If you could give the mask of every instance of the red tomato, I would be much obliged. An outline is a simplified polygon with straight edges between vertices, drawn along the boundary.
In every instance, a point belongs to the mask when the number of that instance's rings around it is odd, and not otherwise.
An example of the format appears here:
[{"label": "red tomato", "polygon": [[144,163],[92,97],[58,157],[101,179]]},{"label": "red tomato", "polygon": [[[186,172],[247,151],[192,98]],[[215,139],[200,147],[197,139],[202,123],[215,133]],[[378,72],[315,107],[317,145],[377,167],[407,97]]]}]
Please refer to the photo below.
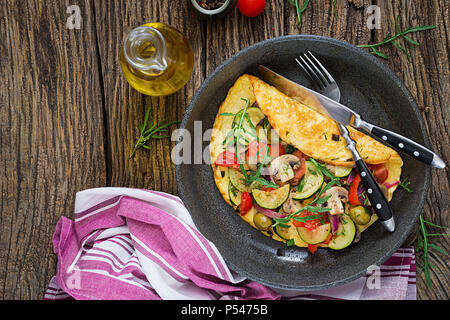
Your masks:
[{"label": "red tomato", "polygon": [[358,187],[361,182],[361,178],[359,174],[357,174],[353,180],[350,186],[349,191],[349,200],[350,204],[355,205],[362,205],[358,197]]},{"label": "red tomato", "polygon": [[[251,164],[256,164],[263,161],[264,157],[268,157],[266,156],[267,150],[268,147],[269,149],[269,153],[271,152],[270,147],[266,143],[260,142],[254,140],[249,143],[248,151],[247,152],[248,162]],[[267,158],[267,161],[271,160]]]},{"label": "red tomato", "polygon": [[238,0],[238,8],[240,12],[244,15],[248,17],[255,17],[262,13],[265,7],[265,0]]},{"label": "red tomato", "polygon": [[[293,220],[292,219],[292,224],[296,227],[304,227],[308,229],[309,230],[313,230],[317,228],[318,226],[322,225],[321,219],[319,217],[318,219],[310,220],[304,222]],[[313,215],[317,215],[317,213],[315,213],[308,211],[304,211],[298,215],[296,216],[300,217],[304,217]],[[322,215],[324,222],[327,222],[328,218],[328,217],[326,213],[322,214]]]},{"label": "red tomato", "polygon": [[304,158],[300,158],[300,165],[298,169],[296,171],[294,177],[290,182],[292,186],[298,185],[298,184],[303,177],[306,171],[306,162]]},{"label": "red tomato", "polygon": [[241,202],[239,207],[240,213],[241,215],[245,215],[252,207],[253,205],[253,201],[251,195],[247,192],[243,192],[241,196]]},{"label": "red tomato", "polygon": [[383,164],[380,164],[376,165],[371,165],[369,166],[369,170],[372,172],[374,177],[377,182],[381,184],[382,183],[388,178],[388,174],[389,174],[388,170]]},{"label": "red tomato", "polygon": [[261,190],[268,192],[275,190],[275,188],[270,187],[266,187],[265,186],[261,187]]},{"label": "red tomato", "polygon": [[235,153],[228,151],[224,151],[218,156],[216,160],[215,165],[220,166],[231,167],[238,168],[239,166]]},{"label": "red tomato", "polygon": [[272,144],[270,147],[270,151],[271,159],[274,159],[285,154],[286,153],[285,150],[284,146],[281,144]]}]

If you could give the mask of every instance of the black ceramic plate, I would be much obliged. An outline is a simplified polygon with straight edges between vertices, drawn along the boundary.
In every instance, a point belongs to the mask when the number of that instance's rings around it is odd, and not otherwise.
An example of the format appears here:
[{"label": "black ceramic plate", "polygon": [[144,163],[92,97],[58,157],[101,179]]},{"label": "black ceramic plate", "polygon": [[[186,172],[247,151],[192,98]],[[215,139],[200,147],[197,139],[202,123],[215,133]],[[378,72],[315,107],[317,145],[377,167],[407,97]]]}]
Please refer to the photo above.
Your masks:
[{"label": "black ceramic plate", "polygon": [[[242,220],[238,215],[223,199],[215,185],[210,164],[182,164],[176,166],[176,172],[179,194],[190,212],[198,229],[217,246],[230,268],[248,278],[273,287],[306,291],[322,289],[344,284],[365,274],[368,266],[381,264],[399,248],[411,231],[422,208],[429,183],[429,167],[401,153],[404,162],[402,178],[408,177],[415,192],[408,193],[402,189],[397,190],[391,203],[397,224],[397,230],[391,235],[378,222],[363,233],[360,242],[340,251],[320,249],[312,256],[303,248],[292,248],[265,236]],[[192,133],[192,146],[199,141],[194,141],[194,121],[200,121],[203,132],[212,127],[216,114],[229,89],[238,77],[246,72],[258,76],[257,65],[262,64],[295,81],[309,86],[309,82],[295,63],[294,57],[310,49],[331,73],[339,85],[342,95],[341,102],[360,113],[368,121],[399,133],[427,146],[428,142],[419,111],[410,94],[400,80],[385,65],[372,55],[350,44],[334,39],[317,36],[296,35],[271,39],[256,44],[238,53],[218,67],[206,80],[191,101],[181,125]],[[196,122],[196,131],[200,127],[200,122]],[[203,151],[209,143],[203,142]]]}]

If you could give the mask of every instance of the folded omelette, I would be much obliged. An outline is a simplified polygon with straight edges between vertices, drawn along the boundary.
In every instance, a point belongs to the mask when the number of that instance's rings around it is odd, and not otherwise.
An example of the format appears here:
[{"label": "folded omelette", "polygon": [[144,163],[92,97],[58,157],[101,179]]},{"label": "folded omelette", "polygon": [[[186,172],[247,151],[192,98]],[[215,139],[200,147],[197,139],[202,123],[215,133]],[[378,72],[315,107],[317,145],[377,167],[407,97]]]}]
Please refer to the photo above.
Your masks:
[{"label": "folded omelette", "polygon": [[[312,254],[320,247],[340,250],[360,240],[362,232],[377,220],[360,179],[350,153],[335,121],[315,111],[318,102],[312,94],[307,93],[300,97],[290,97],[256,77],[244,73],[232,86],[218,111],[213,128],[210,145],[211,163],[217,187],[226,202],[250,225],[275,240],[302,247],[308,247]],[[380,187],[390,202],[399,182],[403,162],[397,152],[365,134],[348,126],[350,135],[363,159],[372,171]]]}]

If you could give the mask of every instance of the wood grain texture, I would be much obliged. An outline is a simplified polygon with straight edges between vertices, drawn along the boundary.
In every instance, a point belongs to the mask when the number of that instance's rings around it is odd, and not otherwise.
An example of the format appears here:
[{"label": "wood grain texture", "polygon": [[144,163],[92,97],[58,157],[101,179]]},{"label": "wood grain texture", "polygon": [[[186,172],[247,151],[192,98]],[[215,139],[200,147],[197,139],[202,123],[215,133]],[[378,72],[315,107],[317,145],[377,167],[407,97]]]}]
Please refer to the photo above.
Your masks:
[{"label": "wood grain texture", "polygon": [[[390,57],[386,62],[405,84],[421,109],[430,142],[431,149],[437,152],[448,165],[449,157],[449,131],[448,127],[450,112],[449,69],[449,12],[450,6],[448,1],[398,1],[379,1],[383,22],[380,30],[376,30],[374,41],[379,42],[385,37],[387,33],[395,34],[395,22],[397,15],[400,29],[403,30],[409,27],[423,25],[436,25],[436,30],[419,32],[409,35],[412,39],[420,43],[420,46],[412,45],[402,39],[397,42],[409,52],[410,59],[393,45],[383,46],[381,50]],[[450,283],[448,275],[448,256],[431,249],[429,255],[429,261],[434,267],[431,271],[432,289],[427,286],[423,272],[423,252],[420,250],[416,258],[418,268],[417,275],[418,299],[449,299],[450,295],[449,291]],[[426,201],[423,212],[424,219],[449,228],[450,217],[449,206],[449,174],[448,167],[444,170],[432,169],[430,189]],[[449,252],[450,244],[448,237],[433,237],[430,241]],[[412,244],[416,238],[417,228],[408,241]],[[430,228],[430,232],[441,234],[442,230]]]},{"label": "wood grain texture", "polygon": [[[174,145],[165,141],[153,140],[149,142],[150,151],[139,150],[135,158],[127,159],[138,137],[137,125],[143,122],[145,112],[148,107],[152,108],[151,115],[158,121],[167,120],[181,120],[184,111],[195,90],[199,87],[204,78],[204,28],[202,22],[190,17],[186,1],[98,1],[94,1],[97,20],[96,28],[99,41],[99,50],[102,69],[105,98],[105,113],[107,121],[108,134],[107,138],[108,142],[107,155],[109,165],[108,170],[108,181],[111,186],[136,187],[158,190],[176,194],[177,190],[173,163],[170,158],[171,150]],[[166,97],[145,97],[131,88],[123,77],[119,63],[120,50],[126,33],[134,28],[151,21],[157,21],[169,24],[177,29],[187,36],[195,53],[195,62],[193,75],[185,88],[174,94]]]},{"label": "wood grain texture", "polygon": [[[420,106],[430,139],[430,144],[448,163],[449,155],[449,40],[449,2],[444,0],[413,1],[407,0],[360,0],[361,9],[346,0],[336,0],[336,18],[333,12],[332,0],[312,0],[303,16],[303,26],[298,28],[295,9],[287,0],[268,0],[264,13],[255,18],[245,18],[236,9],[222,19],[209,21],[199,20],[192,16],[185,1],[137,0],[84,0],[49,2],[34,0],[6,0],[0,9],[0,69],[3,79],[0,83],[0,269],[0,299],[40,299],[55,271],[56,259],[52,251],[51,237],[57,220],[62,215],[72,217],[74,192],[87,188],[105,185],[154,189],[176,194],[177,190],[174,169],[170,156],[174,142],[154,140],[149,142],[151,151],[139,150],[133,160],[127,159],[138,136],[137,126],[142,122],[146,108],[150,106],[156,120],[180,120],[193,95],[208,75],[221,63],[242,49],[262,40],[288,34],[313,34],[333,37],[355,44],[364,44],[382,40],[387,32],[394,32],[396,15],[401,27],[428,24],[438,25],[436,30],[418,33],[410,36],[422,44],[418,47],[404,44],[411,55],[410,61],[391,45],[381,48],[390,58],[384,62],[401,78]],[[122,75],[119,63],[120,48],[127,31],[152,20],[164,22],[177,28],[188,37],[194,50],[195,63],[192,77],[184,89],[170,96],[158,98],[143,96],[130,87]],[[447,170],[432,170],[432,184],[423,210],[426,219],[448,227],[449,219],[448,203],[449,179]],[[435,267],[432,271],[433,290],[427,287],[421,268],[421,253],[417,255],[418,274],[417,287],[419,299],[449,299],[448,257],[433,250],[429,257]],[[66,7],[74,4],[80,7],[83,19],[81,30],[67,30],[66,25]],[[381,12],[381,30],[368,30],[366,23],[369,13],[365,10],[371,5],[379,5]],[[432,240],[446,250],[450,251],[449,239],[441,237]],[[413,244],[417,236],[414,231],[407,243]]]},{"label": "wood grain texture", "polygon": [[72,217],[74,197],[78,190],[106,184],[104,150],[103,123],[95,35],[89,28],[92,24],[90,2],[79,2],[83,14],[83,30],[66,30],[66,10],[69,2],[26,1],[3,1],[0,10],[0,71],[2,78],[0,85],[0,196],[0,299],[41,299],[50,279],[54,274],[56,259],[53,253],[51,238],[57,221],[61,215]]}]

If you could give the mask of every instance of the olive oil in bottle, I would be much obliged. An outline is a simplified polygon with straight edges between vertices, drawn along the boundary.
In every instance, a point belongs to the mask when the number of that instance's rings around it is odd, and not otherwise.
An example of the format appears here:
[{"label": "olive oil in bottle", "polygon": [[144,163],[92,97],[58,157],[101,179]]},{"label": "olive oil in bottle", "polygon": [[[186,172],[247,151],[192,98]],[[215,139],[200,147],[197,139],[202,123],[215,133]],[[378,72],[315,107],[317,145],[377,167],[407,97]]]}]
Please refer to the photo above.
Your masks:
[{"label": "olive oil in bottle", "polygon": [[163,23],[150,23],[139,27],[131,31],[126,38],[122,50],[120,60],[123,73],[130,85],[138,91],[146,95],[153,96],[162,96],[171,94],[179,90],[186,84],[190,77],[193,69],[193,51],[188,41],[185,36],[175,29]]}]

